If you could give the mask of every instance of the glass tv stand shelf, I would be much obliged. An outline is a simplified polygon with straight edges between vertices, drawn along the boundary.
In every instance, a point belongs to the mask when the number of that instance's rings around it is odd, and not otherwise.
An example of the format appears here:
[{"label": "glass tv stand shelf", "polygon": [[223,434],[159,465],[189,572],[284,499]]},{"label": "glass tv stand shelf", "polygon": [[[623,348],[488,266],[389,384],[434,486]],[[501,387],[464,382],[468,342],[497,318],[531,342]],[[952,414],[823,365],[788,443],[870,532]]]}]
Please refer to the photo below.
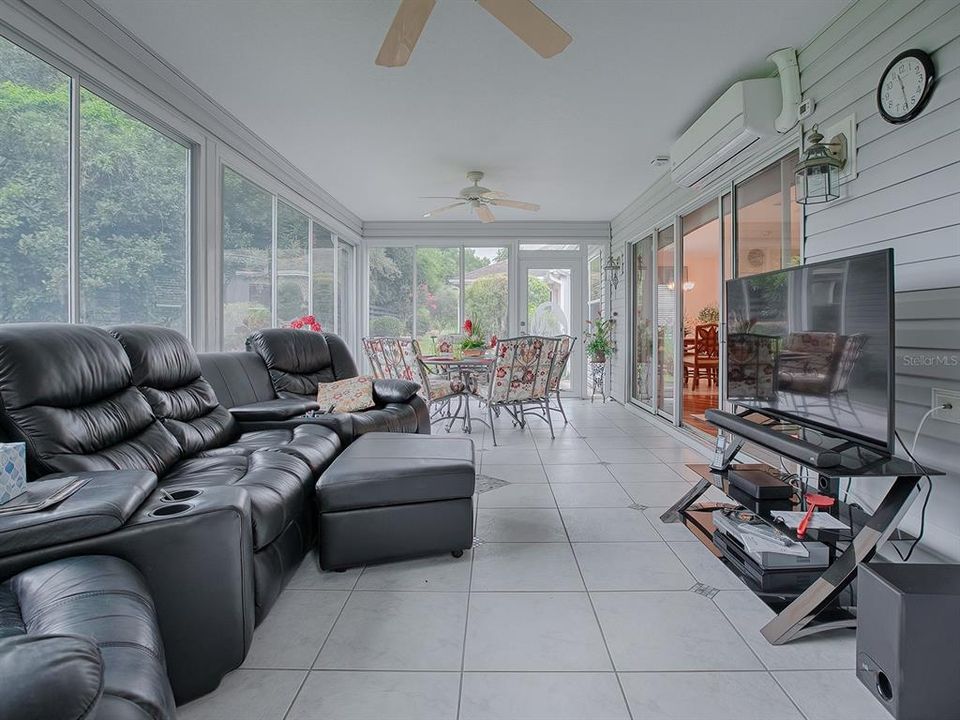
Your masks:
[{"label": "glass tv stand shelf", "polygon": [[[833,495],[837,500],[834,506],[826,510],[850,527],[847,531],[809,529],[806,539],[822,542],[830,548],[830,564],[803,592],[794,595],[762,592],[753,580],[731,567],[752,590],[778,614],[762,628],[762,634],[771,644],[780,645],[797,638],[833,629],[856,626],[855,592],[852,586],[859,563],[869,561],[893,532],[917,495],[918,484],[924,475],[939,475],[943,473],[897,458],[880,458],[871,463],[844,463],[832,469],[810,468],[819,475],[820,492]],[[690,464],[690,468],[700,476],[701,480],[660,517],[663,522],[682,522],[718,557],[724,557],[714,543],[712,511],[721,507],[742,505],[795,540],[794,531],[774,521],[770,508],[800,510],[797,494],[789,501],[758,501],[748,496],[730,483],[728,473],[746,470],[773,470],[767,465],[735,464],[727,471],[713,471],[708,465]],[[896,478],[873,513],[839,502],[839,479],[853,477]],[[713,486],[732,499],[730,504],[706,503],[697,502]],[[900,539],[913,539],[902,534]]]}]

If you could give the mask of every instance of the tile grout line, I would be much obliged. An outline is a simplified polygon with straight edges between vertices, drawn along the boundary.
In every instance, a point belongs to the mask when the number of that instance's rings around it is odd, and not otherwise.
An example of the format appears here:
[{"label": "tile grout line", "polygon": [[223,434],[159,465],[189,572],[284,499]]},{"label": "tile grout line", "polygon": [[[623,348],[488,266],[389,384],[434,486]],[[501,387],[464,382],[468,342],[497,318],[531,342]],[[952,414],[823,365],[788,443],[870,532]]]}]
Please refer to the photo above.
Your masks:
[{"label": "tile grout line", "polygon": [[[558,507],[558,512],[570,552],[573,557],[579,573],[587,598],[608,657],[613,674],[616,679],[628,717],[633,720],[633,714],[626,696],[621,679],[608,644],[606,638],[605,634],[582,571],[579,560],[576,553],[573,548],[573,544],[570,539],[562,513]],[[550,484],[551,493],[553,493],[553,488]]]},{"label": "tile grout line", "polygon": [[[285,712],[282,714],[282,720],[287,720],[290,713],[310,676],[319,657],[330,636],[331,636],[359,581],[360,577],[365,569],[365,567],[361,569],[349,590],[343,604],[339,610],[335,619],[325,636],[307,670],[302,681]],[[317,554],[316,562],[319,571],[319,554]],[[308,555],[305,561],[312,561]]]},{"label": "tile grout line", "polygon": [[[802,710],[793,698],[782,686],[759,654],[747,640],[745,636],[727,615],[722,608],[716,601],[715,597],[709,599],[734,630],[758,661],[763,669],[795,708],[801,717],[806,719],[807,715]],[[749,587],[745,590],[750,593]]]},{"label": "tile grout line", "polygon": [[[461,652],[461,664],[460,668],[456,717],[459,720],[461,712],[464,676],[465,659],[469,622],[475,556],[477,548],[475,544],[470,550],[470,566],[467,593],[466,594],[466,606],[463,635],[463,642]],[[477,514],[473,512],[473,537],[477,538]],[[479,495],[477,501],[477,511],[479,508]]]}]

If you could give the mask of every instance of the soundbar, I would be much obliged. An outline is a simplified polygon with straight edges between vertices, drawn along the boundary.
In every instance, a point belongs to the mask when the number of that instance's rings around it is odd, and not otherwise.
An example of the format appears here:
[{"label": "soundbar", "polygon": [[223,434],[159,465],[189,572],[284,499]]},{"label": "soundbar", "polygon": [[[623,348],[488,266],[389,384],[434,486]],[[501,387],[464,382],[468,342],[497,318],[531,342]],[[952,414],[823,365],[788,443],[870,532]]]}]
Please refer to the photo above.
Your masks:
[{"label": "soundbar", "polygon": [[811,468],[831,468],[841,464],[841,455],[833,450],[824,448],[753,422],[734,414],[714,409],[707,409],[705,413],[706,420],[717,427],[728,431],[742,438],[755,442]]}]

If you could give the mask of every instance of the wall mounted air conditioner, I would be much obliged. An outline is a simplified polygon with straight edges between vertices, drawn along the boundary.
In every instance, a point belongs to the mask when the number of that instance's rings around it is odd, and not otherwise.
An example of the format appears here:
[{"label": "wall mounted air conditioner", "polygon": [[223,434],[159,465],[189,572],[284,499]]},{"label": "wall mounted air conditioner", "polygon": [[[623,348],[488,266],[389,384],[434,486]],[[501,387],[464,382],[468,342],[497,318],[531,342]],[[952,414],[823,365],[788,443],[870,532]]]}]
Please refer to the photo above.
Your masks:
[{"label": "wall mounted air conditioner", "polygon": [[672,179],[679,185],[685,187],[703,187],[722,174],[744,156],[747,150],[762,139],[776,135],[775,122],[782,109],[781,80],[776,77],[741,81],[734,84],[673,144],[670,153]]}]

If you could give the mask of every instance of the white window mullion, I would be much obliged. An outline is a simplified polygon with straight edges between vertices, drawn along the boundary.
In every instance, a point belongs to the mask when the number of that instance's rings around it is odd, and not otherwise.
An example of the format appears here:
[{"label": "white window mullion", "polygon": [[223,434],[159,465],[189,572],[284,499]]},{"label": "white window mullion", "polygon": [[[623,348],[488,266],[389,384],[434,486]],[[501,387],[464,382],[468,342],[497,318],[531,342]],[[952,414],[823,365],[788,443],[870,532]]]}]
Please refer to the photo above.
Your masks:
[{"label": "white window mullion", "polygon": [[272,221],[271,254],[271,327],[278,327],[278,311],[277,306],[278,294],[277,290],[278,280],[277,266],[278,220],[278,199],[275,193],[272,197]]},{"label": "white window mullion", "polygon": [[412,330],[412,337],[418,338],[417,317],[417,296],[418,292],[417,253],[417,247],[415,244],[413,247],[412,292],[412,322],[411,326]]},{"label": "white window mullion", "polygon": [[339,323],[340,283],[339,273],[340,273],[339,235],[335,233],[331,233],[331,240],[333,248],[333,331],[343,337],[342,330]]},{"label": "white window mullion", "polygon": [[68,222],[68,321],[77,324],[80,320],[80,299],[79,276],[80,242],[80,101],[79,74],[72,74],[70,85],[70,127],[69,160],[70,175],[69,179]]},{"label": "white window mullion", "polygon": [[307,272],[308,280],[308,315],[314,315],[314,228],[315,224],[313,219],[309,217],[308,222],[308,235]]},{"label": "white window mullion", "polygon": [[462,328],[466,318],[465,295],[465,247],[461,245],[459,249],[459,297],[458,328],[457,333]]}]

